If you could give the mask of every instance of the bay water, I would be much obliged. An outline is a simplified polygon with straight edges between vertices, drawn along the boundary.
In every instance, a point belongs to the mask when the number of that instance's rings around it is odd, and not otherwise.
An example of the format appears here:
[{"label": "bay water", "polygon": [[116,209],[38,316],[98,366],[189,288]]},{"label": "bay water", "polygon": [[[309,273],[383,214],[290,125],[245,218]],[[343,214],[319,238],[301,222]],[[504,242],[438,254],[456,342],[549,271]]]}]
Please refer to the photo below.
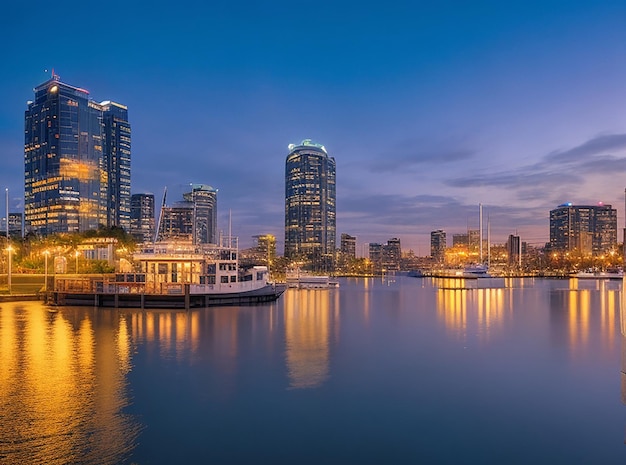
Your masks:
[{"label": "bay water", "polygon": [[220,307],[187,311],[60,307],[52,310],[37,302],[0,302],[0,464],[195,464],[475,464],[617,464],[626,463],[626,383],[622,374],[626,344],[622,335],[623,285],[621,281],[514,279],[506,289],[438,289],[431,280],[397,276],[392,278],[342,278],[338,290],[288,290],[276,303],[242,307]]}]

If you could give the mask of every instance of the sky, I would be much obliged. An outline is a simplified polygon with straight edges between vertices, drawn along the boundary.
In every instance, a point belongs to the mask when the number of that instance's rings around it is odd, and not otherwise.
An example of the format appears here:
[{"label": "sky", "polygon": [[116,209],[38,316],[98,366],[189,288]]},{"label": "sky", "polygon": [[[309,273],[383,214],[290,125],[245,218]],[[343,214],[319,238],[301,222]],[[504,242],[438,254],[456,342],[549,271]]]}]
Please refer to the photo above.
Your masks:
[{"label": "sky", "polygon": [[618,209],[618,228],[624,227],[624,189],[626,185],[626,1],[400,1],[378,2],[315,1],[147,2],[120,1],[94,2],[32,0],[4,5],[0,23],[1,64],[0,87],[0,186],[9,189],[11,212],[23,207],[23,131],[25,103],[33,98],[33,88],[48,79],[53,68],[63,82],[87,89],[95,101],[111,100],[127,105],[132,129],[132,193],[151,192],[159,205],[166,185],[168,203],[179,200],[190,183],[206,183],[218,189],[218,228],[227,231],[230,211],[233,231],[244,247],[252,244],[252,235],[275,233],[281,251],[284,237],[284,172],[288,144],[310,139],[324,145],[337,164],[337,232],[355,235],[360,253],[368,243],[400,237],[403,249],[428,256],[431,230],[445,229],[451,246],[452,235],[478,228],[478,204],[489,221],[491,242],[502,243],[514,232],[533,246],[549,241],[549,211],[564,202],[591,206],[601,201]]}]

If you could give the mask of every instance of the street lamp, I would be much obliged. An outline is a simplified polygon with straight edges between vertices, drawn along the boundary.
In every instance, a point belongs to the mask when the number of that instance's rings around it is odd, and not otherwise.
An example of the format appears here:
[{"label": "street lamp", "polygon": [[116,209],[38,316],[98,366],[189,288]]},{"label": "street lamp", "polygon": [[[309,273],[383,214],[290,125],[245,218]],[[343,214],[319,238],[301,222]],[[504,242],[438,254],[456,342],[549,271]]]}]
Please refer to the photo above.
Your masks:
[{"label": "street lamp", "polygon": [[10,245],[8,245],[7,250],[6,248],[8,255],[8,262],[7,277],[8,289],[8,293],[11,294],[11,273],[12,257],[13,247]]},{"label": "street lamp", "polygon": [[47,291],[48,283],[47,278],[48,280],[48,258],[50,254],[50,252],[49,250],[45,250],[43,253],[45,257],[45,276],[44,287],[44,291]]},{"label": "street lamp", "polygon": [[77,249],[75,252],[76,265],[75,268],[75,273],[78,274],[78,261],[80,253]]}]

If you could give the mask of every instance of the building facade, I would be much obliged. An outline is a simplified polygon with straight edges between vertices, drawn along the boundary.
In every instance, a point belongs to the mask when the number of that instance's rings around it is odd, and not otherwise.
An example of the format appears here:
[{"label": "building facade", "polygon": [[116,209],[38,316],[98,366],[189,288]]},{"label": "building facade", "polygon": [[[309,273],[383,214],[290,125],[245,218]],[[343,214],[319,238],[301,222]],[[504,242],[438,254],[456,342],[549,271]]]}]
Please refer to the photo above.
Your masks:
[{"label": "building facade", "polygon": [[153,194],[133,194],[131,197],[131,222],[130,231],[135,240],[139,242],[151,242],[155,240],[155,199]]},{"label": "building facade", "polygon": [[356,237],[350,235],[342,232],[340,240],[340,251],[343,259],[347,260],[356,259]]},{"label": "building facade", "polygon": [[382,271],[400,271],[400,266],[402,254],[401,247],[401,243],[399,238],[392,238],[387,241],[387,244],[382,246]]},{"label": "building facade", "polygon": [[265,234],[261,235],[257,235],[253,236],[254,241],[254,245],[253,247],[256,255],[260,260],[262,264],[268,265],[272,264],[276,257],[276,237],[272,234]]},{"label": "building facade", "polygon": [[25,166],[25,225],[27,230],[43,235],[55,233],[81,232],[97,228],[102,225],[109,227],[118,226],[130,230],[130,207],[131,147],[130,126],[128,122],[127,107],[110,101],[97,103],[90,99],[88,91],[61,82],[58,76],[54,75],[51,79],[36,87],[34,101],[29,101],[25,116],[25,146],[24,150]]},{"label": "building facade", "polygon": [[285,257],[298,260],[306,260],[313,269],[318,270],[332,269],[336,243],[336,166],[334,158],[329,157],[325,147],[305,139],[300,145],[290,144],[286,160],[285,183]]},{"label": "building facade", "polygon": [[441,263],[445,260],[446,240],[446,231],[442,230],[431,231],[430,249],[431,247],[431,256],[436,262]]},{"label": "building facade", "polygon": [[569,252],[577,251],[583,254],[599,255],[615,249],[617,245],[617,210],[608,205],[600,204],[592,206],[576,206],[569,203],[561,205],[555,209],[550,211],[550,250]]},{"label": "building facade", "polygon": [[160,223],[157,241],[183,241],[191,243],[193,239],[194,207],[192,202],[176,202],[170,206],[163,206],[160,215]]},{"label": "building facade", "polygon": [[195,244],[216,244],[218,239],[217,234],[217,190],[208,185],[200,184],[191,184],[191,191],[183,194],[184,200],[192,204],[194,209],[193,240]]},{"label": "building facade", "polygon": [[388,240],[386,244],[374,243],[369,243],[369,260],[371,261],[373,273],[377,273],[393,271],[399,271],[400,269],[402,254],[400,238],[393,238]]},{"label": "building facade", "polygon": [[508,264],[510,266],[517,266],[521,265],[522,249],[522,245],[520,236],[510,234],[506,244]]}]

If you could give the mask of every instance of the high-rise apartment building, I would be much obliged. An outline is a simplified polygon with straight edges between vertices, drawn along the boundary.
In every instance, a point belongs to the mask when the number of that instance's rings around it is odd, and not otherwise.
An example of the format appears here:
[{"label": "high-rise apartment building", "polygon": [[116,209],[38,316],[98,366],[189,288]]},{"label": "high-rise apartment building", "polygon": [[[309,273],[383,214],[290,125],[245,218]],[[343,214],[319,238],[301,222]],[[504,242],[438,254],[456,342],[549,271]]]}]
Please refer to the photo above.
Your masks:
[{"label": "high-rise apartment building", "polygon": [[383,270],[390,271],[400,271],[400,266],[402,254],[401,247],[401,243],[399,238],[392,238],[387,241],[387,244],[382,246],[382,266]]},{"label": "high-rise apartment building", "polygon": [[271,234],[265,234],[261,235],[252,236],[255,242],[254,247],[253,246],[255,255],[259,258],[261,263],[270,264],[273,262],[276,257],[276,237]]},{"label": "high-rise apartment building", "polygon": [[194,207],[192,202],[176,202],[170,206],[163,206],[160,215],[160,220],[159,231],[157,240],[161,241],[165,240],[180,241],[193,241]]},{"label": "high-rise apartment building", "polygon": [[550,246],[552,250],[567,251],[578,251],[585,254],[599,255],[614,249],[617,244],[617,210],[608,205],[600,204],[593,206],[576,206],[568,203],[561,205],[550,212]]},{"label": "high-rise apartment building", "polygon": [[396,271],[400,270],[401,259],[402,255],[400,239],[396,238],[388,239],[387,244],[371,243],[369,245],[369,258],[372,264],[373,271],[377,273],[389,271]]},{"label": "high-rise apartment building", "polygon": [[445,257],[446,243],[446,231],[442,230],[431,231],[431,256],[436,262],[440,263],[444,262]]},{"label": "high-rise apartment building", "polygon": [[51,79],[36,87],[34,101],[29,101],[25,116],[25,225],[28,230],[44,235],[53,233],[80,232],[95,229],[102,225],[110,227],[117,226],[130,230],[130,190],[131,136],[126,107],[110,101],[97,103],[90,99],[88,91],[61,82],[58,76],[54,75]]},{"label": "high-rise apartment building", "polygon": [[379,273],[382,268],[382,255],[383,245],[379,243],[369,243],[368,248],[368,256],[370,261],[372,265],[372,270]]},{"label": "high-rise apartment building", "polygon": [[520,236],[511,234],[508,238],[506,245],[508,260],[508,265],[513,266],[521,264],[522,250],[522,245],[521,241]]},{"label": "high-rise apartment building", "polygon": [[342,256],[345,260],[356,259],[356,237],[350,235],[342,232],[340,240],[340,249]]},{"label": "high-rise apartment building", "polygon": [[131,197],[131,221],[130,232],[137,242],[151,242],[155,240],[155,207],[154,203],[155,199],[153,194],[133,194]]},{"label": "high-rise apartment building", "polygon": [[184,201],[175,202],[172,206],[164,206],[160,215],[160,224],[158,228],[158,240],[185,240],[199,245],[217,243],[217,190],[208,185],[198,184],[191,184],[191,191],[183,194]]},{"label": "high-rise apartment building", "polygon": [[193,240],[195,244],[213,244],[217,243],[217,190],[210,186],[202,184],[192,184],[190,192],[183,194],[184,201],[192,203],[194,210]]},{"label": "high-rise apartment building", "polygon": [[315,143],[305,139],[300,145],[290,144],[286,160],[285,183],[285,257],[292,259],[306,259],[314,269],[320,270],[332,268],[336,244],[336,166],[334,158],[329,156],[324,146]]}]

